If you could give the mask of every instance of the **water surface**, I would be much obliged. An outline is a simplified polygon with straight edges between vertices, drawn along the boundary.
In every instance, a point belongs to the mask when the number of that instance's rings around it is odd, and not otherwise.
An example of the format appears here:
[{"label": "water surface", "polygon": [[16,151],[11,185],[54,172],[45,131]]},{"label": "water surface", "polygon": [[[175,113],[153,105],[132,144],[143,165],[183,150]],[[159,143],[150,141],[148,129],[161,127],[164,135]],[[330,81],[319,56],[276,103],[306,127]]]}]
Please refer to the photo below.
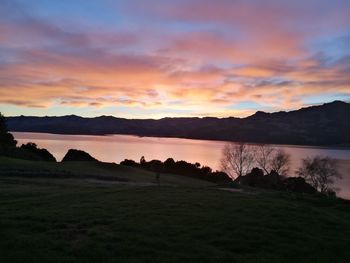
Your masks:
[{"label": "water surface", "polygon": [[[60,161],[70,148],[83,150],[89,153],[94,157],[101,161],[118,163],[125,159],[132,159],[138,161],[144,155],[146,160],[157,159],[164,161],[169,157],[179,160],[184,160],[188,162],[198,162],[204,165],[210,166],[214,169],[220,169],[220,162],[222,150],[226,143],[221,141],[195,140],[190,139],[170,138],[142,137],[125,135],[91,136],[93,135],[61,135],[41,133],[32,133],[12,132],[19,144],[30,142],[35,142],[39,147],[47,149]],[[282,148],[291,155],[291,174],[293,174],[296,168],[299,167],[301,160],[309,156],[322,155],[326,155],[339,160],[339,166],[343,177],[342,181],[337,183],[337,186],[341,188],[339,195],[350,199],[350,149],[339,149],[316,147],[304,147],[296,146],[274,145],[278,148]]]}]

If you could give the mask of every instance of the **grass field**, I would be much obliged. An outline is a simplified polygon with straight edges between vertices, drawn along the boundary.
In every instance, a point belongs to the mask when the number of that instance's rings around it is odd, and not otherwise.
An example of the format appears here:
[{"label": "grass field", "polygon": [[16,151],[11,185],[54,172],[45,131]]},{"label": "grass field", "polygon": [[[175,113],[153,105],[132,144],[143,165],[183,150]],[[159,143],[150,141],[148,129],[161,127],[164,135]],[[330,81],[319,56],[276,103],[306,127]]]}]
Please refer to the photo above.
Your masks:
[{"label": "grass field", "polygon": [[[134,183],[145,184],[155,184],[155,173],[140,169],[109,163],[69,162],[61,163],[37,162],[8,158],[0,156],[0,175],[9,175],[27,177],[61,178],[77,178],[101,180],[101,183],[110,181]],[[202,180],[169,174],[162,174],[160,180],[163,185],[172,185],[187,186],[200,187],[213,185],[212,183]]]},{"label": "grass field", "polygon": [[52,164],[21,161],[0,157],[0,262],[181,262],[350,262],[350,202],[337,199],[328,199],[323,197],[273,192],[247,192],[238,193],[219,190],[213,185],[209,183],[174,175],[161,175],[161,187],[153,184],[154,174],[140,170],[108,164]]}]

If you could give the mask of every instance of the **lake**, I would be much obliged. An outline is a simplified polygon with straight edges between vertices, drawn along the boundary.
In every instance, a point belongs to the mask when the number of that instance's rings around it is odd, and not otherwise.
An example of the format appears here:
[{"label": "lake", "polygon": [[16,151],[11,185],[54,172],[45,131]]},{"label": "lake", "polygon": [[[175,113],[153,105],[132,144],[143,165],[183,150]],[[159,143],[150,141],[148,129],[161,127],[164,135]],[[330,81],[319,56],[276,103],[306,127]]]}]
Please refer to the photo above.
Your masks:
[{"label": "lake", "polygon": [[[81,135],[61,135],[41,133],[11,132],[19,143],[35,142],[41,148],[46,148],[55,156],[58,161],[62,160],[68,149],[79,149],[87,152],[100,161],[120,163],[123,159],[132,159],[138,162],[143,155],[147,160],[158,159],[163,161],[170,157],[176,160],[183,160],[194,163],[197,162],[209,166],[215,170],[220,168],[220,161],[223,148],[227,142],[173,138],[142,137],[126,135],[111,135],[103,136]],[[275,145],[276,148],[282,148],[291,155],[291,175],[300,164],[302,159],[309,156],[322,155],[326,155],[339,160],[339,169],[344,178],[335,185],[340,188],[338,195],[350,200],[350,149],[338,149],[330,148]]]}]

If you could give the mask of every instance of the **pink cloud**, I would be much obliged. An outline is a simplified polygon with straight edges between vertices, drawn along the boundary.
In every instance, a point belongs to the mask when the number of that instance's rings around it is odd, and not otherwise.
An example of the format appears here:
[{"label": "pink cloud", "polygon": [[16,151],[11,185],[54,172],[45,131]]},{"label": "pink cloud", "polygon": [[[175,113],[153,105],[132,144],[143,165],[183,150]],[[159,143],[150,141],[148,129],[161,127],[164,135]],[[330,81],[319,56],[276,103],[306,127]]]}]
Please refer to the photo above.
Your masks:
[{"label": "pink cloud", "polygon": [[[226,116],[233,113],[230,106],[246,101],[277,108],[289,108],[301,106],[305,97],[337,93],[350,94],[349,58],[344,56],[340,59],[328,59],[310,48],[307,41],[328,33],[332,28],[338,32],[348,28],[349,16],[334,5],[323,3],[324,7],[316,12],[312,9],[318,1],[303,2],[299,1],[257,1],[197,0],[168,2],[148,1],[129,1],[130,15],[137,13],[148,18],[162,20],[153,28],[145,23],[138,23],[129,31],[107,29],[82,32],[37,19],[27,18],[22,21],[6,21],[0,24],[0,47],[2,54],[0,62],[0,104],[27,107],[94,107],[99,108],[115,106],[160,109],[175,110],[184,109],[201,116],[206,113]],[[238,112],[242,114],[252,111],[248,109]]]}]

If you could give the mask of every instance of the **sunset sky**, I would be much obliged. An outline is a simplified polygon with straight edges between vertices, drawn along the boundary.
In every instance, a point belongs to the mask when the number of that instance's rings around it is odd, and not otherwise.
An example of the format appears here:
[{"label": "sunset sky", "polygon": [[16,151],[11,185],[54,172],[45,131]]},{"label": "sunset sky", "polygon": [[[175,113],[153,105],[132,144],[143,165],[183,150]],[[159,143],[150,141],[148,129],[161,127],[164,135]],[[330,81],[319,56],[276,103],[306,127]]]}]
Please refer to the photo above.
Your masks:
[{"label": "sunset sky", "polygon": [[350,0],[172,0],[127,0],[123,1],[101,0],[0,0],[0,112],[8,116],[21,115],[63,115],[74,114],[82,116],[111,115],[130,118],[154,118],[184,116],[233,116],[244,117],[258,110],[271,111],[296,109],[305,106],[337,100],[350,101]]}]

